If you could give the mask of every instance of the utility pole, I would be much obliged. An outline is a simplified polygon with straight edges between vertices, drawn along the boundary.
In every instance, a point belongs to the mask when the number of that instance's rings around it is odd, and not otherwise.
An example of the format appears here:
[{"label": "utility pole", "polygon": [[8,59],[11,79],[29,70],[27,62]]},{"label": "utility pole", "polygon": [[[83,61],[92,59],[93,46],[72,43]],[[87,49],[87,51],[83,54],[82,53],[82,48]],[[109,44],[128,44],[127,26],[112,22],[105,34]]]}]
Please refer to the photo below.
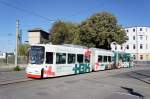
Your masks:
[{"label": "utility pole", "polygon": [[22,30],[20,28],[18,36],[18,45],[21,45],[22,43]]},{"label": "utility pole", "polygon": [[15,66],[18,66],[18,38],[20,30],[19,27],[19,20],[17,20],[16,23],[16,44],[15,57]]}]

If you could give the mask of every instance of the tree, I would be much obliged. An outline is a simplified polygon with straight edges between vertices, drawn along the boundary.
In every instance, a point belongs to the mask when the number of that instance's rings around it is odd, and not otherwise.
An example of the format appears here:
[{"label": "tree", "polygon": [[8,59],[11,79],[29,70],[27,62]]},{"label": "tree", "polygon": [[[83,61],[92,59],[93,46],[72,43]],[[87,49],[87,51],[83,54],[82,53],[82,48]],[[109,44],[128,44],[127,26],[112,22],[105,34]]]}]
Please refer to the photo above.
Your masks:
[{"label": "tree", "polygon": [[127,39],[128,39],[123,28],[119,25],[118,25],[116,17],[111,14],[106,12],[101,12],[103,13],[98,13],[93,15],[88,19],[81,23],[80,28],[80,33],[79,35],[81,44],[89,47],[93,47],[106,49],[110,49],[110,46],[111,42],[115,42],[119,44],[125,43]]},{"label": "tree", "polygon": [[18,51],[18,52],[20,56],[27,56],[28,52],[29,45],[25,44],[21,44],[20,46],[19,44]]},{"label": "tree", "polygon": [[78,28],[78,24],[73,23],[69,22],[58,21],[54,23],[50,31],[51,37],[50,36],[50,41],[54,44],[65,44],[63,43],[69,44],[73,44],[77,42],[78,42],[76,38],[74,37],[76,37],[79,30]]}]

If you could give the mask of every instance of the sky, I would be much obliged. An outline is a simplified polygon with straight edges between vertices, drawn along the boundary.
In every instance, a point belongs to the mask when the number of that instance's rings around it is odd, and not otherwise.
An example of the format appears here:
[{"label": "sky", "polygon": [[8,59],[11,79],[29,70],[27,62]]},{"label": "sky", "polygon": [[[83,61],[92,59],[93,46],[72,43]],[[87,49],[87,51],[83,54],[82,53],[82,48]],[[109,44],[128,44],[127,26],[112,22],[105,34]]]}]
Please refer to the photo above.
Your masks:
[{"label": "sky", "polygon": [[20,20],[20,28],[22,31],[22,42],[28,41],[28,32],[26,32],[30,29],[37,28],[41,28],[46,31],[48,32],[50,29],[53,23],[57,20],[68,21],[72,22],[79,23],[85,20],[95,13],[100,13],[104,11],[108,12],[112,14],[117,17],[118,23],[118,24],[123,26],[124,28],[126,27],[139,26],[150,26],[150,12],[149,14],[150,8],[150,0],[0,0],[0,51],[3,52],[10,52],[14,51],[15,47],[15,42],[16,24],[16,20]]}]

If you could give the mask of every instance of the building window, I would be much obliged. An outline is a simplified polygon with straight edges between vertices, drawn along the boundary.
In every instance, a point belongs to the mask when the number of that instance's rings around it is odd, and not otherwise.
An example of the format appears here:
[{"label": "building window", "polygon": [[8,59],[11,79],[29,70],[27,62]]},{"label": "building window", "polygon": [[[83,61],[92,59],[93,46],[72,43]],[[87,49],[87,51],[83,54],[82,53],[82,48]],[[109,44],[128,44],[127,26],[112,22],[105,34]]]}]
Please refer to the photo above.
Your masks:
[{"label": "building window", "polygon": [[143,49],[143,44],[140,44],[140,49]]},{"label": "building window", "polygon": [[146,44],[146,49],[148,49],[148,44]]},{"label": "building window", "polygon": [[146,34],[146,41],[148,37]]},{"label": "building window", "polygon": [[140,40],[144,39],[143,38],[142,34],[141,36],[140,34]]},{"label": "building window", "polygon": [[140,60],[143,60],[143,55],[140,55]]},{"label": "building window", "polygon": [[142,31],[142,28],[140,28],[140,31]]},{"label": "building window", "polygon": [[135,32],[135,29],[133,29],[133,32]]},{"label": "building window", "polygon": [[129,49],[129,45],[128,46],[127,44],[126,49]]},{"label": "building window", "polygon": [[136,59],[136,55],[133,55],[133,59],[135,60]]},{"label": "building window", "polygon": [[135,40],[135,36],[133,36],[133,40]]},{"label": "building window", "polygon": [[136,47],[135,43],[134,45],[133,43],[133,49],[137,48]]}]

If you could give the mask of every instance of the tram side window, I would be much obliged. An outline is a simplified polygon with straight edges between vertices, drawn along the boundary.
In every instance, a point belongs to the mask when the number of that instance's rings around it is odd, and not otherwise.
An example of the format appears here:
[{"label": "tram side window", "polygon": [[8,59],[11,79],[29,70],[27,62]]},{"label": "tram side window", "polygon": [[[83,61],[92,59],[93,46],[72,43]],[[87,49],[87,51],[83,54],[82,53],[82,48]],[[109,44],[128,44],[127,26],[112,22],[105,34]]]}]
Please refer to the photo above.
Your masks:
[{"label": "tram side window", "polygon": [[90,63],[90,59],[86,58],[85,57],[85,62],[88,63]]},{"label": "tram side window", "polygon": [[114,63],[115,60],[115,57],[114,56],[110,58],[113,58],[111,59]]},{"label": "tram side window", "polygon": [[107,56],[104,56],[104,62],[107,62]]},{"label": "tram side window", "polygon": [[49,64],[53,64],[53,53],[51,52],[46,52],[46,63]]},{"label": "tram side window", "polygon": [[83,54],[77,54],[77,62],[79,63],[83,63]]},{"label": "tram side window", "polygon": [[66,53],[56,53],[56,64],[65,64],[66,62]]},{"label": "tram side window", "polygon": [[111,60],[111,56],[108,56],[108,62],[111,62],[112,58]]},{"label": "tram side window", "polygon": [[100,55],[98,55],[98,62],[102,62],[103,60],[102,61],[103,57]]},{"label": "tram side window", "polygon": [[127,56],[127,62],[131,61],[130,60],[129,56],[128,58]]},{"label": "tram side window", "polygon": [[68,54],[68,64],[72,64],[75,63],[75,58],[76,60],[75,54]]}]

